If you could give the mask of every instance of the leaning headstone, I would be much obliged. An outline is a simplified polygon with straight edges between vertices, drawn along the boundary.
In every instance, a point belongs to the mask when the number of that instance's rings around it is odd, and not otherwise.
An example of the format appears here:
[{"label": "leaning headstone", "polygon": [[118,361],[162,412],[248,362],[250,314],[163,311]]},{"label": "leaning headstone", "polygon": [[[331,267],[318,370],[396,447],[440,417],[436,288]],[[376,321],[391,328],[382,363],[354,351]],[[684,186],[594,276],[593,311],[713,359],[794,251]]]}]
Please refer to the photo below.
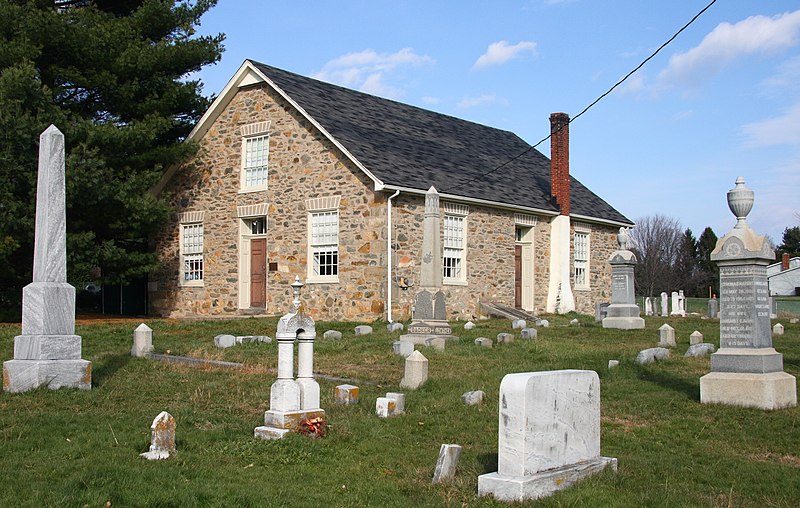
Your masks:
[{"label": "leaning headstone", "polygon": [[535,328],[523,328],[521,331],[521,338],[524,339],[533,339],[537,338],[538,332],[539,331]]},{"label": "leaning headstone", "polygon": [[772,328],[772,334],[775,335],[783,335],[784,333],[784,326],[780,323],[776,323]]},{"label": "leaning headstone", "polygon": [[500,501],[520,501],[545,497],[609,466],[616,470],[616,459],[600,456],[600,386],[598,374],[584,369],[507,374],[500,385],[498,457],[498,471],[478,476],[478,495],[492,495]]},{"label": "leaning headstone", "polygon": [[400,383],[401,388],[416,389],[423,385],[427,381],[428,375],[428,360],[420,351],[415,351],[405,359],[405,373],[403,378]]},{"label": "leaning headstone", "polygon": [[699,343],[691,345],[687,351],[684,355],[684,357],[702,357],[706,356],[715,352],[715,346],[710,343]]},{"label": "leaning headstone", "polygon": [[151,444],[148,451],[139,455],[149,460],[159,460],[168,459],[172,453],[176,451],[175,445],[176,437],[176,421],[168,412],[162,411],[154,420],[151,425]]},{"label": "leaning headstone", "polygon": [[394,353],[404,357],[407,357],[414,352],[414,344],[406,341],[394,341],[392,347],[393,345],[393,351]]},{"label": "leaning headstone", "polygon": [[452,479],[455,475],[462,448],[460,445],[452,444],[442,444],[440,450],[435,469],[432,481],[433,485],[439,483]]},{"label": "leaning headstone", "polygon": [[728,206],[737,218],[737,223],[731,231],[719,239],[710,257],[719,265],[721,310],[720,315],[720,349],[711,356],[711,372],[700,379],[700,403],[715,403],[764,409],[775,409],[797,405],[797,390],[795,377],[783,371],[783,356],[773,348],[770,326],[770,301],[766,267],[776,258],[768,239],[752,230],[745,221],[754,203],[754,192],[744,186],[744,179],[740,176],[736,181],[736,187],[727,193]]},{"label": "leaning headstone", "polygon": [[404,325],[402,323],[394,322],[392,323],[388,323],[387,326],[387,330],[390,332],[401,331],[404,329]]},{"label": "leaning headstone", "polygon": [[342,338],[342,332],[335,330],[328,330],[323,333],[323,338],[326,339],[332,339],[337,340]]},{"label": "leaning headstone", "polygon": [[668,296],[666,292],[662,292],[660,296],[661,298],[661,317],[667,317],[669,314],[668,300]]},{"label": "leaning headstone", "polygon": [[351,405],[359,403],[359,397],[360,391],[358,386],[347,384],[343,384],[335,387],[335,402],[340,405]]},{"label": "leaning headstone", "polygon": [[642,365],[653,363],[657,361],[662,361],[667,359],[670,357],[670,353],[669,349],[661,347],[654,348],[650,348],[640,351],[635,358],[634,363]]},{"label": "leaning headstone", "polygon": [[708,300],[708,317],[714,319],[712,318],[717,318],[718,312],[718,301],[715,294],[713,298]]},{"label": "leaning headstone", "polygon": [[464,404],[469,406],[481,404],[485,396],[485,392],[479,390],[477,391],[472,391],[466,392],[462,394],[461,399]]},{"label": "leaning headstone", "polygon": [[676,347],[675,329],[666,323],[659,328],[659,347]]},{"label": "leaning headstone", "polygon": [[514,335],[510,333],[506,333],[502,332],[504,333],[499,333],[496,338],[497,343],[499,344],[510,343],[514,341]]},{"label": "leaning headstone", "polygon": [[360,326],[356,326],[354,332],[356,336],[367,335],[371,334],[373,331],[372,327],[367,325],[358,325]]},{"label": "leaning headstone", "polygon": [[612,369],[618,367],[619,365],[619,360],[609,360],[608,363],[608,369]]},{"label": "leaning headstone", "polygon": [[480,337],[475,339],[474,343],[479,346],[491,348],[493,345],[493,341],[490,339],[484,337]]},{"label": "leaning headstone", "polygon": [[690,335],[689,339],[690,341],[690,345],[693,345],[702,343],[704,338],[702,333],[696,330]]},{"label": "leaning headstone", "polygon": [[512,322],[512,329],[520,329],[525,328],[527,327],[527,323],[525,320],[521,319],[517,319]]},{"label": "leaning headstone", "polygon": [[612,300],[607,310],[607,315],[602,322],[603,328],[616,329],[641,329],[645,327],[645,321],[640,316],[640,310],[636,302],[634,290],[634,269],[637,262],[636,255],[626,247],[629,237],[627,228],[619,228],[617,239],[620,248],[613,252],[609,258],[609,262],[611,266]]},{"label": "leaning headstone", "polygon": [[470,330],[474,329],[476,325],[472,321],[468,321],[463,325],[464,330]]},{"label": "leaning headstone", "polygon": [[228,334],[220,334],[214,337],[214,345],[219,348],[228,348],[233,347],[236,343],[236,337],[232,335]]},{"label": "leaning headstone", "polygon": [[142,357],[154,350],[152,342],[152,329],[142,322],[134,331],[133,336],[133,344],[131,352],[131,355],[135,357]]},{"label": "leaning headstone", "polygon": [[25,392],[43,385],[51,389],[69,387],[87,390],[91,388],[91,362],[81,358],[82,338],[75,334],[75,288],[67,282],[65,178],[64,136],[53,124],[40,135],[34,236],[33,281],[22,289],[22,318],[21,335],[14,337],[14,359],[3,362],[3,389],[7,392]]}]

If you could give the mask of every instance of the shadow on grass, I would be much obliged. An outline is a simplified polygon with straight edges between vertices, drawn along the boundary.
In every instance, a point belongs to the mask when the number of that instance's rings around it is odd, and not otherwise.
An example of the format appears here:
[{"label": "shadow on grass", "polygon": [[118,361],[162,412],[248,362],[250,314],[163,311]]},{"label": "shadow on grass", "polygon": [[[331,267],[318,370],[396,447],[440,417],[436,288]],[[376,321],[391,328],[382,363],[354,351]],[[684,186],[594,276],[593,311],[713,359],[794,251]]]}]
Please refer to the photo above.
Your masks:
[{"label": "shadow on grass", "polygon": [[92,366],[92,387],[98,387],[102,386],[104,382],[112,377],[116,372],[130,361],[132,355],[124,353],[105,356],[100,361],[94,360]]},{"label": "shadow on grass", "polygon": [[655,371],[642,368],[638,373],[638,377],[643,380],[653,383],[670,390],[683,393],[691,400],[700,402],[700,393],[699,382],[696,384],[681,377],[662,371]]},{"label": "shadow on grass", "polygon": [[481,474],[486,474],[496,472],[498,471],[498,453],[491,453],[489,454],[483,454],[477,456],[477,460],[481,468],[482,472]]}]

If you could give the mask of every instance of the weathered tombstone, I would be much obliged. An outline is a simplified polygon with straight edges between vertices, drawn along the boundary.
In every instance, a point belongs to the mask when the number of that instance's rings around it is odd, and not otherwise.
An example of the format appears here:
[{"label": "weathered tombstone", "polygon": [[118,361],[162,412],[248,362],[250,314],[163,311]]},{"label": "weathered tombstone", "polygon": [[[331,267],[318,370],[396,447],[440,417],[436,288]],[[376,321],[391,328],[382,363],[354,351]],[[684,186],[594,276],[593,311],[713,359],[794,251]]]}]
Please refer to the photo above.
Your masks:
[{"label": "weathered tombstone", "polygon": [[536,325],[544,328],[548,328],[550,324],[548,320],[546,319],[541,319],[536,322]]},{"label": "weathered tombstone", "polygon": [[569,324],[571,326],[580,326],[580,321],[576,318],[575,318],[571,320]]},{"label": "weathered tombstone", "polygon": [[469,391],[462,394],[461,399],[464,404],[469,406],[481,404],[485,396],[485,392],[479,390],[477,391]]},{"label": "weathered tombstone", "polygon": [[228,348],[233,347],[236,343],[236,337],[232,335],[228,334],[220,334],[214,337],[214,343],[216,347],[221,348]]},{"label": "weathered tombstone", "polygon": [[416,389],[423,385],[427,381],[428,375],[428,360],[420,351],[415,351],[406,358],[405,367],[405,373],[403,378],[400,383],[401,388]]},{"label": "weathered tombstone", "polygon": [[708,304],[708,318],[717,318],[718,312],[718,300],[716,299],[716,295],[714,295],[713,298],[709,299]]},{"label": "weathered tombstone", "polygon": [[669,325],[666,323],[659,328],[659,347],[676,347],[675,330]]},{"label": "weathered tombstone", "polygon": [[682,308],[681,299],[679,292],[673,291],[671,294],[671,300],[672,310],[670,313],[671,316],[680,316],[682,317],[686,315]]},{"label": "weathered tombstone", "polygon": [[706,356],[715,352],[715,345],[708,343],[699,343],[691,345],[687,351],[684,355],[684,357],[702,357]]},{"label": "weathered tombstone", "polygon": [[689,337],[690,341],[690,345],[693,345],[703,343],[704,338],[702,333],[696,330]]},{"label": "weathered tombstone", "polygon": [[642,365],[653,363],[657,361],[662,361],[668,359],[671,355],[669,349],[661,347],[657,347],[655,348],[650,348],[640,351],[635,358],[634,363]]},{"label": "weathered tombstone", "polygon": [[404,413],[404,406],[405,398],[404,394],[390,392],[384,397],[378,397],[376,400],[376,415],[382,418],[387,418],[399,415]]},{"label": "weathered tombstone", "polygon": [[651,300],[653,308],[653,316],[659,316],[660,314],[660,310],[659,305],[660,299],[653,297]]},{"label": "weathered tombstone", "polygon": [[470,330],[474,329],[476,325],[471,321],[467,321],[463,326],[464,330]]},{"label": "weathered tombstone", "polygon": [[335,403],[342,405],[350,405],[357,404],[359,400],[360,391],[358,386],[347,384],[343,384],[335,387]]},{"label": "weathered tombstone", "polygon": [[640,309],[635,302],[634,283],[634,268],[637,263],[637,259],[634,253],[627,248],[629,236],[627,228],[620,228],[617,238],[619,249],[613,252],[610,257],[612,285],[612,301],[607,310],[607,316],[602,321],[603,328],[618,329],[641,329],[645,327],[645,321],[640,316]]},{"label": "weathered tombstone", "polygon": [[462,448],[460,445],[452,444],[442,444],[440,450],[435,469],[432,481],[433,484],[440,483],[452,479],[455,475]]},{"label": "weathered tombstone", "polygon": [[731,231],[719,239],[710,259],[719,265],[720,281],[720,349],[711,356],[711,372],[700,378],[700,403],[716,403],[765,409],[775,409],[797,405],[796,378],[783,371],[783,356],[773,348],[770,326],[770,307],[766,268],[775,256],[768,240],[751,229],[745,220],[755,201],[753,191],[745,187],[743,178],[738,176],[735,188],[727,193],[728,206],[737,218],[737,223]]},{"label": "weathered tombstone", "polygon": [[474,343],[479,346],[491,348],[493,345],[493,341],[490,339],[483,337],[479,337],[475,339]]},{"label": "weathered tombstone", "polygon": [[235,339],[236,344],[259,343],[272,343],[272,338],[268,336],[262,335],[247,335],[245,336],[236,336]]},{"label": "weathered tombstone", "polygon": [[[314,320],[303,312],[300,299],[300,289],[304,286],[297,276],[291,285],[294,296],[291,311],[279,319],[277,328],[276,339],[278,343],[278,370],[277,379],[272,385],[270,391],[270,410],[265,412],[264,425],[254,428],[255,438],[267,440],[281,439],[289,432],[297,429],[301,422],[324,417],[326,412],[320,408],[320,398],[319,385],[313,377],[313,346],[316,335]],[[298,341],[297,378],[294,378],[294,341]]]},{"label": "weathered tombstone", "polygon": [[667,317],[669,314],[668,300],[668,296],[666,292],[662,292],[660,296],[661,296],[661,317]]},{"label": "weathered tombstone", "polygon": [[538,332],[539,331],[535,328],[523,328],[521,331],[521,338],[524,339],[533,339],[537,338]]},{"label": "weathered tombstone", "polygon": [[502,379],[500,389],[498,456],[498,472],[478,476],[478,495],[492,495],[500,501],[520,501],[545,497],[609,466],[616,470],[616,458],[600,457],[600,385],[597,373],[583,370],[551,371],[508,374]]},{"label": "weathered tombstone", "polygon": [[393,341],[393,352],[404,357],[407,357],[414,352],[414,344],[406,341]]},{"label": "weathered tombstone", "polygon": [[527,327],[527,322],[522,319],[512,320],[512,329],[522,329]]},{"label": "weathered tombstone", "polygon": [[500,333],[496,336],[496,340],[498,344],[501,344],[510,343],[514,341],[514,335],[510,333]]},{"label": "weathered tombstone", "polygon": [[176,451],[175,443],[176,439],[176,422],[173,416],[163,410],[154,420],[151,425],[151,444],[148,451],[139,455],[149,460],[157,460],[168,459],[172,453]]},{"label": "weathered tombstone", "polygon": [[772,331],[773,335],[783,335],[784,333],[784,327],[781,323],[777,323],[772,327]]},{"label": "weathered tombstone", "polygon": [[404,325],[402,323],[394,322],[392,323],[388,323],[387,326],[387,330],[390,332],[401,331],[404,329]]},{"label": "weathered tombstone", "polygon": [[425,346],[432,347],[438,351],[444,351],[445,349],[447,340],[443,337],[431,337],[425,340]]},{"label": "weathered tombstone", "polygon": [[342,338],[342,334],[340,331],[334,330],[328,330],[323,333],[323,338],[326,339],[332,339],[337,340]]},{"label": "weathered tombstone", "polygon": [[360,325],[355,327],[354,332],[356,336],[367,335],[371,334],[373,331],[372,327],[367,325]]},{"label": "weathered tombstone", "polygon": [[131,352],[131,355],[135,357],[142,357],[154,350],[152,343],[152,329],[142,322],[134,331],[133,336],[133,344]]},{"label": "weathered tombstone", "polygon": [[429,291],[422,289],[416,296],[413,312],[413,320],[429,320],[433,319],[433,302],[431,293]]},{"label": "weathered tombstone", "polygon": [[405,405],[405,394],[396,392],[387,392],[386,396],[389,400],[393,400],[395,403],[395,409],[398,414],[404,413]]},{"label": "weathered tombstone", "polygon": [[686,316],[687,312],[686,311],[686,299],[683,290],[679,290],[678,295],[678,299],[679,311],[681,316]]},{"label": "weathered tombstone", "polygon": [[434,297],[433,306],[433,319],[436,321],[447,321],[445,294],[440,290],[435,293]]},{"label": "weathered tombstone", "polygon": [[651,298],[647,296],[644,300],[645,311],[645,315],[648,316],[653,316],[653,302]]},{"label": "weathered tombstone", "polygon": [[618,367],[619,365],[619,360],[609,360],[608,363],[608,369],[612,369]]},{"label": "weathered tombstone", "polygon": [[597,303],[595,310],[596,311],[595,316],[595,321],[600,322],[607,316],[607,309],[610,303],[605,302],[601,303]]},{"label": "weathered tombstone", "polygon": [[75,334],[75,288],[66,282],[66,223],[64,135],[52,124],[40,136],[35,219],[33,273],[32,282],[22,289],[22,334],[14,338],[14,359],[3,362],[3,389],[7,392],[25,392],[44,385],[51,389],[65,387],[91,389],[91,362],[81,359],[82,338]]}]

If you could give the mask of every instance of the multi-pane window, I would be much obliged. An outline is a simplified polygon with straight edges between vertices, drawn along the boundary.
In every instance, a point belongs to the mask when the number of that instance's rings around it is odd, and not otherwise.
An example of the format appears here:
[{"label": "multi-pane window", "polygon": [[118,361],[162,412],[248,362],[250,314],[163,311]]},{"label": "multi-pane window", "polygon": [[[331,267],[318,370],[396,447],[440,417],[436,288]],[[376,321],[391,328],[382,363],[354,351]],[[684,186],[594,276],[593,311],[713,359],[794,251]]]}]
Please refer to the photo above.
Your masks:
[{"label": "multi-pane window", "polygon": [[325,211],[311,212],[311,224],[310,245],[313,267],[313,276],[322,277],[338,277],[338,242],[339,218],[338,209]]},{"label": "multi-pane window", "polygon": [[182,233],[181,246],[183,281],[185,283],[202,283],[204,276],[203,241],[203,223],[181,224]]},{"label": "multi-pane window", "polygon": [[589,242],[589,234],[584,232],[575,232],[574,237],[574,283],[576,288],[584,288],[588,287]]},{"label": "multi-pane window", "polygon": [[244,189],[266,187],[267,181],[269,138],[268,134],[260,136],[244,138],[244,156],[243,179],[242,185]]},{"label": "multi-pane window", "polygon": [[267,226],[266,217],[258,217],[247,220],[249,221],[251,233],[253,235],[261,235],[266,234],[266,228]]},{"label": "multi-pane window", "polygon": [[465,241],[464,216],[444,214],[443,258],[443,278],[450,279],[463,280],[465,275],[463,270]]}]

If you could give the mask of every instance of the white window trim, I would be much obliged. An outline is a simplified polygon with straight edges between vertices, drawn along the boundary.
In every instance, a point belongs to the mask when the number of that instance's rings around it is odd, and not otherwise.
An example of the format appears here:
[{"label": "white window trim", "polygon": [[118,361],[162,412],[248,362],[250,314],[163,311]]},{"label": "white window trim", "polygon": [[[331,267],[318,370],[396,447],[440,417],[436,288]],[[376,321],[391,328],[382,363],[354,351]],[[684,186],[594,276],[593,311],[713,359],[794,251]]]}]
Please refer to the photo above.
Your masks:
[{"label": "white window trim", "polygon": [[460,274],[456,277],[445,277],[443,273],[443,285],[462,286],[468,285],[467,278],[467,254],[468,236],[467,238],[468,228],[467,217],[469,213],[469,206],[460,203],[442,202],[444,213],[442,219],[443,226],[442,245],[442,269],[444,270],[445,239],[444,228],[446,228],[447,217],[460,218],[462,227],[462,245],[460,251]]},{"label": "white window trim", "polygon": [[[326,197],[313,198],[306,200],[307,218],[307,274],[306,283],[316,284],[329,283],[339,283],[339,274],[341,270],[341,256],[340,235],[341,229],[340,224],[341,216],[339,212],[339,207],[341,196],[324,196]],[[337,275],[319,275],[314,272],[314,255],[312,241],[313,216],[325,212],[336,212],[337,222]]]},{"label": "white window trim", "polygon": [[[269,149],[270,137],[269,133],[270,121],[265,121],[241,126],[241,151],[240,174],[240,188],[239,193],[247,193],[263,191],[267,189],[267,185],[269,174]],[[246,150],[248,140],[265,136],[267,155],[265,183],[252,186],[247,186],[246,181],[246,161],[247,157]]]},{"label": "white window trim", "polygon": [[[574,228],[573,235],[574,252],[573,253],[573,279],[575,290],[591,290],[590,283],[591,249],[591,231],[590,227],[584,225],[576,224]],[[586,241],[585,256],[585,260],[580,260],[585,263],[584,267],[584,283],[579,283],[577,279],[577,270],[579,261],[576,256],[577,252],[577,245],[578,235],[585,235]]]},{"label": "white window trim", "polygon": [[[205,232],[203,226],[204,212],[186,212],[179,215],[179,260],[180,264],[179,277],[180,285],[184,287],[203,287],[206,273],[205,266]],[[185,266],[187,254],[186,255],[184,242],[185,238],[184,232],[186,228],[199,226],[202,228],[200,238],[203,243],[203,247],[200,251],[199,256],[203,265],[202,272],[202,278],[193,280],[185,280]],[[196,256],[197,254],[191,254]]]}]

